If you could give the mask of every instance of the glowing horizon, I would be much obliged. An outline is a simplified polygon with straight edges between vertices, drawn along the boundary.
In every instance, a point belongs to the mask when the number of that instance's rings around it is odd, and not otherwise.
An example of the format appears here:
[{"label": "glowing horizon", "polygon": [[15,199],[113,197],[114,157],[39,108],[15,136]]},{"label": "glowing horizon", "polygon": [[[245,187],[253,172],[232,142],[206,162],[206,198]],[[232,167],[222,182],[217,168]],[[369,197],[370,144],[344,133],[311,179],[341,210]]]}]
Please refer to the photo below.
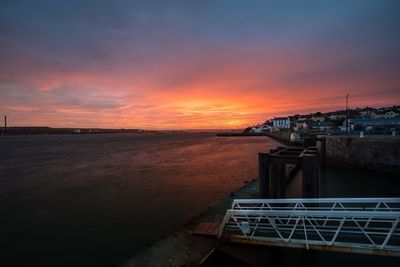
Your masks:
[{"label": "glowing horizon", "polygon": [[203,1],[199,2],[161,1],[138,2],[68,1],[46,2],[18,1],[2,2],[0,12],[0,114],[8,116],[10,126],[39,126],[89,128],[193,129],[242,128],[259,123],[276,116],[332,111],[344,108],[346,93],[350,93],[350,107],[387,106],[400,104],[400,37],[398,33],[400,29],[400,2],[387,0],[383,1],[317,1],[254,1],[247,3],[240,1]]}]

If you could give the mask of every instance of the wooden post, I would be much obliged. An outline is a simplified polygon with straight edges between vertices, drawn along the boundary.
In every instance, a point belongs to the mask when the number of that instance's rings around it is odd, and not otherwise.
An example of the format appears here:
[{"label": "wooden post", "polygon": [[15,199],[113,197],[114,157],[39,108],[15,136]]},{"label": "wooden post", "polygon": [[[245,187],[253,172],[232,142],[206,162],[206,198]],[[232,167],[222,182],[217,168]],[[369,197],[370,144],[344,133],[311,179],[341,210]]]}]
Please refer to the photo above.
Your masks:
[{"label": "wooden post", "polygon": [[279,163],[275,160],[271,159],[270,166],[270,170],[269,168],[270,174],[270,184],[269,188],[270,190],[269,197],[272,198],[278,198],[279,196],[279,187],[280,183],[279,180]]},{"label": "wooden post", "polygon": [[327,139],[328,138],[324,137],[320,139],[321,144],[320,159],[321,165],[323,169],[325,167],[326,155],[326,145]]},{"label": "wooden post", "polygon": [[303,193],[303,197],[307,198],[318,197],[319,195],[319,176],[318,159],[316,155],[314,155],[304,154],[302,160],[302,164],[303,174],[302,181]]},{"label": "wooden post", "polygon": [[271,158],[270,163],[270,178],[269,176],[270,183],[270,195],[269,193],[270,198],[283,198],[285,197],[286,185],[286,177],[285,162],[279,159],[275,158]]},{"label": "wooden post", "polygon": [[286,176],[286,165],[284,161],[280,161],[279,168],[279,191],[278,198],[285,198],[286,192],[287,177]]},{"label": "wooden post", "polygon": [[270,183],[269,178],[269,154],[267,153],[259,153],[258,159],[259,169],[259,173],[258,177],[259,181],[259,187],[260,195],[263,197],[268,198],[270,189],[269,187]]}]

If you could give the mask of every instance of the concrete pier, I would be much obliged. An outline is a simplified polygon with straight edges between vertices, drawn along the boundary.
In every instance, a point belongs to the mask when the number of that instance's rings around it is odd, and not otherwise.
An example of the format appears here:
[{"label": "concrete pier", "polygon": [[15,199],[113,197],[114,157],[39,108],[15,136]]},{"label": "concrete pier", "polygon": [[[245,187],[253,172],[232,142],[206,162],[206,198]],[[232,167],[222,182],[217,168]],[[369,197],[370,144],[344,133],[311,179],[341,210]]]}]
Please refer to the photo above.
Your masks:
[{"label": "concrete pier", "polygon": [[269,153],[259,153],[259,184],[261,196],[265,198],[283,198],[287,197],[286,190],[288,183],[295,177],[297,179],[301,179],[302,186],[301,191],[297,197],[318,197],[319,193],[319,161],[316,147],[310,147],[306,149],[292,148],[281,146],[273,150],[272,148]]}]

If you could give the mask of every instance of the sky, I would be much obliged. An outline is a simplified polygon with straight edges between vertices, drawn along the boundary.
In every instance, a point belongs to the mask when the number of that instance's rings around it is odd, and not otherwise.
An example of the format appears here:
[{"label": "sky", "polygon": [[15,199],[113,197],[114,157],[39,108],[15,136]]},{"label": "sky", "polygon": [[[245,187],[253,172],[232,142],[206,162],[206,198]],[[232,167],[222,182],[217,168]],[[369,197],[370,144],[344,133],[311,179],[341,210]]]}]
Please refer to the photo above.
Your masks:
[{"label": "sky", "polygon": [[91,127],[114,128],[182,129],[241,128],[256,124],[277,116],[343,109],[345,105],[345,94],[350,93],[349,107],[400,105],[400,1],[395,0],[318,0],[252,0],[134,1],[74,0],[62,1],[0,0],[0,114],[7,115],[9,126]]}]

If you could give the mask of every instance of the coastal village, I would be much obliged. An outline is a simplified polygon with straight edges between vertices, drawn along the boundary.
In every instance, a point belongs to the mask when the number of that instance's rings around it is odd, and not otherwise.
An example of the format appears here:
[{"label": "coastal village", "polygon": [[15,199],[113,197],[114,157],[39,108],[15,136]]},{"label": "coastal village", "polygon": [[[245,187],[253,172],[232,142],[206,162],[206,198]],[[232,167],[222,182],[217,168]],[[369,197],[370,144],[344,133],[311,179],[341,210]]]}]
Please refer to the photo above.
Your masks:
[{"label": "coastal village", "polygon": [[350,109],[323,113],[319,112],[301,115],[297,114],[284,117],[277,117],[268,120],[264,123],[249,127],[243,131],[247,134],[266,134],[273,131],[290,131],[300,133],[317,134],[322,133],[338,135],[351,132],[356,133],[360,132],[374,134],[384,133],[394,134],[400,130],[400,105],[395,105],[397,106],[377,108],[370,107]]}]

